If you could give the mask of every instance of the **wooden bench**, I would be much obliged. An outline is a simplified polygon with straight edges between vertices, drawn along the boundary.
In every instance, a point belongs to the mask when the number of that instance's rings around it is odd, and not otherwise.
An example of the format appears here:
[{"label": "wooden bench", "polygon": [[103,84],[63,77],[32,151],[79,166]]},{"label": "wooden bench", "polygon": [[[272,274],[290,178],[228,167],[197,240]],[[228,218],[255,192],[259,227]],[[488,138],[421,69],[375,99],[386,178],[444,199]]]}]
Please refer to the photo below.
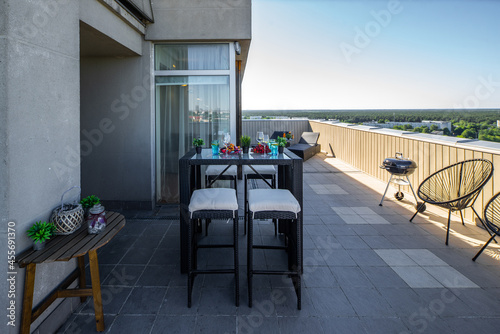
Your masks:
[{"label": "wooden bench", "polygon": [[[76,231],[68,235],[59,235],[48,241],[46,247],[39,251],[28,249],[15,258],[20,268],[26,267],[25,276],[21,327],[20,334],[29,334],[31,325],[57,298],[80,297],[82,302],[86,301],[86,296],[93,296],[97,331],[104,331],[105,327],[104,322],[98,262],[97,250],[109,242],[125,225],[125,219],[123,215],[113,212],[107,212],[107,225],[105,230],[98,234],[88,234],[86,224]],[[77,257],[78,267],[48,296],[37,306],[33,308],[33,298],[36,268],[37,264],[59,261],[68,261]],[[86,287],[84,255],[88,253],[91,279],[91,288]],[[79,281],[79,288],[67,289],[78,277]]]}]

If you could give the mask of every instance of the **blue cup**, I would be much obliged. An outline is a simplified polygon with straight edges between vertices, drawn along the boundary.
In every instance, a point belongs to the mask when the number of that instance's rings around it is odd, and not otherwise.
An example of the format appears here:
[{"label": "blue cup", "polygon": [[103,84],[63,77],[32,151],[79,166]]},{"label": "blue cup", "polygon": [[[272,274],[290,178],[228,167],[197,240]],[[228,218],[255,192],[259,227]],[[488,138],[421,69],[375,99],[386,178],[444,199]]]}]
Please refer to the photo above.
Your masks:
[{"label": "blue cup", "polygon": [[219,155],[219,145],[218,141],[213,141],[211,144],[212,151],[212,155]]},{"label": "blue cup", "polygon": [[278,145],[275,141],[274,143],[271,143],[271,148],[270,146],[271,152],[271,154],[274,155],[278,155]]}]

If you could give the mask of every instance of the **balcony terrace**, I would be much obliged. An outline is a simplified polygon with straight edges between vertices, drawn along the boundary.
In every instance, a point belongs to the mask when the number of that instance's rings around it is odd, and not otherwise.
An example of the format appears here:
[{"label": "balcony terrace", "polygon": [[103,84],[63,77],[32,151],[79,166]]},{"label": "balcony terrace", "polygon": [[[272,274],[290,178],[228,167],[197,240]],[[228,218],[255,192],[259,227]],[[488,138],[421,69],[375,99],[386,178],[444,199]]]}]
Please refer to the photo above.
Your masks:
[{"label": "balcony terrace", "polygon": [[[409,219],[414,212],[414,198],[408,194],[401,203],[395,200],[390,189],[382,207],[378,206],[386,183],[337,158],[320,153],[304,164],[304,263],[302,311],[298,311],[292,286],[288,278],[262,276],[254,280],[254,308],[247,307],[246,268],[246,240],[240,227],[240,282],[241,302],[238,308],[234,306],[232,275],[200,276],[195,283],[192,308],[187,308],[186,276],[179,273],[179,224],[176,210],[165,207],[154,213],[127,212],[127,225],[110,244],[102,248],[99,255],[106,328],[107,333],[382,333],[494,333],[500,325],[500,247],[493,243],[474,263],[471,259],[488,237],[487,232],[468,220],[464,227],[454,215],[449,247],[444,243],[447,212],[432,207],[409,223]],[[95,329],[92,299],[78,307],[58,333],[94,333]],[[219,222],[210,225],[208,241],[231,236],[231,225]],[[268,240],[275,239],[272,222],[259,221],[255,235]],[[263,252],[257,259],[272,267],[282,262],[282,258]],[[219,266],[232,259],[228,252],[228,257],[212,256],[210,260],[219,259]],[[277,290],[281,293],[281,298],[272,298]]]}]

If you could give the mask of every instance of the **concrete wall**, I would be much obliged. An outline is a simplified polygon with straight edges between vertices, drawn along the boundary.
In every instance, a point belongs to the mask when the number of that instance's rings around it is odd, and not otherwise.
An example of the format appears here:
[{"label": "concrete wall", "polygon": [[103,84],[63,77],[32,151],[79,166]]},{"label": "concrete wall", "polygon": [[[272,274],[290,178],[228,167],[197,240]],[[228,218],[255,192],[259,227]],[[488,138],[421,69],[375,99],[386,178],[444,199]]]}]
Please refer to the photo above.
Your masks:
[{"label": "concrete wall", "polygon": [[[4,0],[0,3],[0,80],[0,142],[1,169],[0,176],[1,225],[2,254],[7,254],[5,229],[9,220],[15,223],[17,254],[32,246],[25,233],[29,226],[39,220],[49,220],[51,212],[60,202],[60,196],[69,187],[80,184],[80,166],[68,167],[61,178],[55,171],[60,166],[54,163],[72,158],[66,147],[73,147],[79,156],[79,41],[78,3],[73,1],[52,1]],[[37,266],[35,292],[35,304],[39,302],[48,292],[74,268],[75,264],[71,262]],[[20,324],[22,293],[24,281],[24,270],[17,269],[16,282],[16,328],[8,328],[2,323],[2,333],[17,333]],[[0,291],[1,306],[5,313],[7,302],[6,261],[1,264]],[[34,329],[51,310],[47,310],[33,325]],[[77,199],[77,194],[71,194],[67,200]],[[72,312],[70,307],[66,312]]]},{"label": "concrete wall", "polygon": [[81,101],[82,185],[84,194],[94,194],[104,200],[111,200],[123,203],[132,202],[136,205],[143,203],[145,208],[152,208],[151,161],[151,109],[151,79],[149,51],[151,47],[150,42],[143,42],[143,56],[119,58],[107,57],[85,57],[81,59]]}]

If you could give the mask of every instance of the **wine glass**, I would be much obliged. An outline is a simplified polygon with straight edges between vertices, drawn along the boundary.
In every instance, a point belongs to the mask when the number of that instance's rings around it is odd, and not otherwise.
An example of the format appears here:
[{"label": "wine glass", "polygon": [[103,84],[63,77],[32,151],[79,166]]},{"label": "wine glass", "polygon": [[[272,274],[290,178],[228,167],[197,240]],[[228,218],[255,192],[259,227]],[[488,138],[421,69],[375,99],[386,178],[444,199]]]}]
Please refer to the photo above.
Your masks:
[{"label": "wine glass", "polygon": [[267,134],[266,133],[263,137],[262,142],[264,146],[264,152],[265,154],[266,150],[269,140],[269,135]]},{"label": "wine glass", "polygon": [[257,140],[259,144],[263,141],[264,137],[264,136],[263,132],[257,132]]},{"label": "wine glass", "polygon": [[227,133],[224,135],[223,142],[224,146],[226,150],[226,154],[227,152],[228,146],[230,142],[230,135],[231,134]]}]

